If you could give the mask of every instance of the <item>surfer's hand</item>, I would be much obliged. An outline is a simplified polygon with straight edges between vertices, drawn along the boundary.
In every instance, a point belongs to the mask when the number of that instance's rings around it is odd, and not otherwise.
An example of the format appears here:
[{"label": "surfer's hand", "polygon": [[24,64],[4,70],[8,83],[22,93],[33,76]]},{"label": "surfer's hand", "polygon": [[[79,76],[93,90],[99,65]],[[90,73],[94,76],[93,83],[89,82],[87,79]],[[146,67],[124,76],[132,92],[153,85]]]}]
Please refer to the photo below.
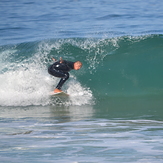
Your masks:
[{"label": "surfer's hand", "polygon": [[63,60],[61,56],[60,59],[60,63],[63,63]]},{"label": "surfer's hand", "polygon": [[56,59],[54,58],[51,59],[54,61],[56,61]]}]

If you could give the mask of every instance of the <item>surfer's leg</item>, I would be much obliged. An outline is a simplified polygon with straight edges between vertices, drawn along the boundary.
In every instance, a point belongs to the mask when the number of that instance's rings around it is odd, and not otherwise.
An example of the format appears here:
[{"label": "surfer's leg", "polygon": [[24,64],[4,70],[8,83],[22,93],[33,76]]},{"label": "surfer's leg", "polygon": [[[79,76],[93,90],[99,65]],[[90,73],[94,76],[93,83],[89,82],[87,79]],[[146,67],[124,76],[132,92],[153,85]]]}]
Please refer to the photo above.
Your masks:
[{"label": "surfer's leg", "polygon": [[69,73],[64,73],[64,77],[61,78],[61,79],[56,87],[56,89],[62,90],[61,89],[61,88],[65,82],[66,82],[69,77]]},{"label": "surfer's leg", "polygon": [[56,77],[61,78],[61,79],[58,84],[55,90],[53,91],[56,92],[61,92],[61,88],[66,81],[69,77],[69,73],[68,72],[64,72],[62,71],[49,68],[48,70],[49,74],[50,74]]}]

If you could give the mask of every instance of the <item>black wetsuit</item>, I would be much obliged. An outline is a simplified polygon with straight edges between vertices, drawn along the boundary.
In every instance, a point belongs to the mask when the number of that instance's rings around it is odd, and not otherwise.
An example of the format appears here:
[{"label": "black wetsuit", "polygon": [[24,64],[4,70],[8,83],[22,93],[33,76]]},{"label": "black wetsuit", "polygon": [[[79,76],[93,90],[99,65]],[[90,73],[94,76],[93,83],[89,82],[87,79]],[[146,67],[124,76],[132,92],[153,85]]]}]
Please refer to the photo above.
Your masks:
[{"label": "black wetsuit", "polygon": [[66,81],[69,77],[69,73],[68,72],[73,69],[74,69],[74,62],[63,60],[63,61],[61,64],[60,61],[57,61],[53,64],[49,66],[48,70],[49,74],[53,75],[53,76],[61,78],[61,79],[56,87],[56,88],[61,89],[61,88]]}]

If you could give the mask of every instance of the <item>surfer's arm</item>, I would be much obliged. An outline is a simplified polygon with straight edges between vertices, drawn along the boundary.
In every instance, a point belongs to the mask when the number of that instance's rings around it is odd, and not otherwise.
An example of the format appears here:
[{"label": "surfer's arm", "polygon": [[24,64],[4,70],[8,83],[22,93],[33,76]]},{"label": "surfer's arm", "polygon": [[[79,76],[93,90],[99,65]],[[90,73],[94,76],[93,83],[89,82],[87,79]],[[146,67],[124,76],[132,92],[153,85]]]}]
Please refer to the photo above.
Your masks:
[{"label": "surfer's arm", "polygon": [[55,62],[57,60],[54,58],[51,59]]},{"label": "surfer's arm", "polygon": [[60,63],[63,63],[63,60],[61,56],[60,59]]},{"label": "surfer's arm", "polygon": [[[63,63],[63,60],[61,56],[60,59],[60,63]],[[52,57],[52,59],[54,62],[57,61],[56,59]]]}]

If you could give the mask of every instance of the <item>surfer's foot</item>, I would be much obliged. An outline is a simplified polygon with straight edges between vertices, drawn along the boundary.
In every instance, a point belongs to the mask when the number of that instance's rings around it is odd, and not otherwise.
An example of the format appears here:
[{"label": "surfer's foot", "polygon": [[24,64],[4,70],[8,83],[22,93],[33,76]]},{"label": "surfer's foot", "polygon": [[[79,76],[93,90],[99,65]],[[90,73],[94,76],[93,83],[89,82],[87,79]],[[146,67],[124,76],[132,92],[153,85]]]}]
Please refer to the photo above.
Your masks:
[{"label": "surfer's foot", "polygon": [[59,93],[63,91],[61,90],[56,88],[55,90],[54,88],[54,93]]}]

